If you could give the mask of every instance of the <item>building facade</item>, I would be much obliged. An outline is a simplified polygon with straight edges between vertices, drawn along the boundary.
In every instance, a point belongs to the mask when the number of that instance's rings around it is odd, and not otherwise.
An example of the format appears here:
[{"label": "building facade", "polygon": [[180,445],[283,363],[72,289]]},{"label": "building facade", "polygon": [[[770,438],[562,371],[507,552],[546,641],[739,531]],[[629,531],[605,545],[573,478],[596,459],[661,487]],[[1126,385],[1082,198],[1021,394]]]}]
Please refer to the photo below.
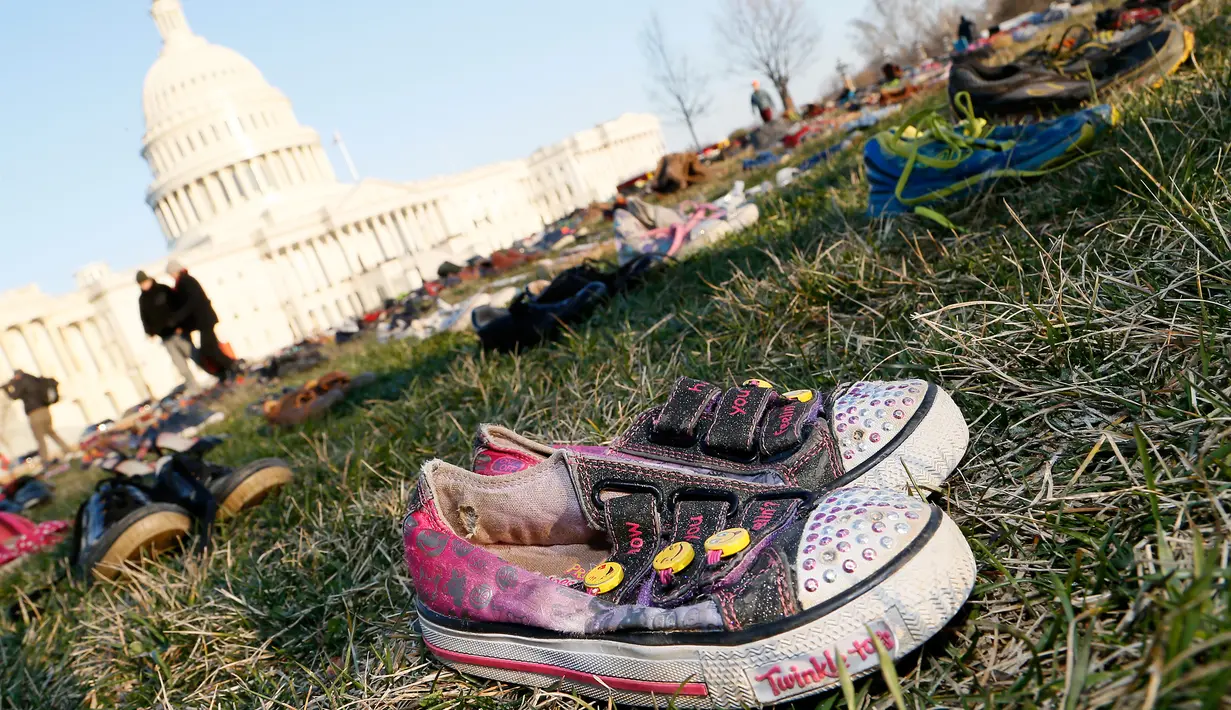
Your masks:
[{"label": "building facade", "polygon": [[[239,53],[193,34],[178,0],[153,0],[151,13],[163,45],[143,84],[143,109],[146,126],[141,153],[152,173],[145,197],[167,246],[167,256],[141,268],[163,281],[167,259],[176,258],[203,284],[219,316],[218,334],[242,357],[256,359],[364,312],[433,278],[440,263],[491,253],[592,202],[610,198],[621,181],[653,168],[666,149],[658,120],[652,115],[628,114],[580,133],[520,160],[486,166],[456,175],[406,183],[369,179],[350,184],[339,180],[315,130],[299,124],[290,101]],[[160,397],[179,383],[161,342],[145,337],[137,309],[136,270],[113,271],[105,264],[91,264],[76,272],[78,290],[66,295],[45,295],[34,285],[0,294],[0,383],[17,369],[58,379],[62,401],[52,409],[58,431],[72,441],[88,423],[114,417],[145,398]],[[12,456],[35,447],[19,404],[0,401],[0,451]]]}]

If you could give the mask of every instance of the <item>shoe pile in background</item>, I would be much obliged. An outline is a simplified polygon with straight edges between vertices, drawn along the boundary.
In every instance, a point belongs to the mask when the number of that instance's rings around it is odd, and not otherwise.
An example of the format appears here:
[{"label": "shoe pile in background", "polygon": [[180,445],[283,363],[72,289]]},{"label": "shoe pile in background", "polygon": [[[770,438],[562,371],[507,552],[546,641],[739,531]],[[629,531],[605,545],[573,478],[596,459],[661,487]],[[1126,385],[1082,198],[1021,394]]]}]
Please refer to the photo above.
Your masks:
[{"label": "shoe pile in background", "polygon": [[854,677],[917,649],[956,615],[972,590],[977,569],[970,548],[952,519],[920,497],[943,483],[965,453],[969,431],[950,395],[926,381],[862,382],[831,392],[804,390],[781,393],[756,380],[726,390],[708,382],[681,377],[664,405],[648,410],[608,447],[547,447],[499,426],[481,427],[470,470],[435,460],[424,465],[404,526],[406,557],[415,586],[418,623],[427,647],[440,661],[471,675],[541,687],[554,687],[603,700],[645,705],[667,697],[686,707],[742,707],[788,701],[837,686],[842,662]]}]

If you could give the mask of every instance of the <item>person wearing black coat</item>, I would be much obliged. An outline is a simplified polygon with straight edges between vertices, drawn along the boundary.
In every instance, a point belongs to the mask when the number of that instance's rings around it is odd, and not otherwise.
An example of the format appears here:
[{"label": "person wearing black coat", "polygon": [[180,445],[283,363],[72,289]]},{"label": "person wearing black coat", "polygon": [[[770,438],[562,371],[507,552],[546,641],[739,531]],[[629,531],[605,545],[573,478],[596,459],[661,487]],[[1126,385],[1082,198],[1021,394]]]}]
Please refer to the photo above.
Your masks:
[{"label": "person wearing black coat", "polygon": [[175,367],[183,379],[187,392],[194,393],[200,389],[189,365],[192,347],[191,343],[185,335],[178,334],[172,320],[180,304],[173,288],[156,281],[143,271],[138,271],[136,278],[141,290],[138,304],[143,327],[147,335],[152,338],[160,338],[172,360]]},{"label": "person wearing black coat", "polygon": [[199,281],[190,275],[185,267],[174,259],[168,262],[168,273],[176,278],[174,293],[179,305],[170,319],[178,334],[186,335],[194,331],[199,333],[199,364],[223,380],[233,374],[236,368],[236,362],[222,351],[215,332],[215,327],[219,321],[210,301]]}]

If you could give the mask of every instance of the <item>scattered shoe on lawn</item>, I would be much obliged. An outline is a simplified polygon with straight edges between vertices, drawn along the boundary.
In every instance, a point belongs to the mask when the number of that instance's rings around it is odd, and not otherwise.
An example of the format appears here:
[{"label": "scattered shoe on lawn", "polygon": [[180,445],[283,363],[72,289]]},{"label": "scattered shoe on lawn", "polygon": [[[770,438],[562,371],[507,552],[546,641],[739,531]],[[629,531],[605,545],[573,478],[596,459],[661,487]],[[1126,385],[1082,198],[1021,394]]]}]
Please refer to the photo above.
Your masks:
[{"label": "scattered shoe on lawn", "polygon": [[252,461],[238,468],[233,468],[208,462],[204,456],[223,441],[217,437],[189,438],[164,432],[156,438],[155,447],[160,453],[171,455],[171,465],[177,466],[182,473],[193,476],[213,494],[217,503],[219,517],[227,517],[254,506],[290,482],[293,477],[289,464],[280,458],[263,458]]},{"label": "scattered shoe on lawn", "polygon": [[950,69],[949,96],[956,112],[961,112],[957,96],[969,94],[974,114],[981,117],[1032,116],[1076,109],[1116,87],[1151,82],[1158,83],[1178,69],[1190,56],[1193,46],[1193,33],[1174,19],[1160,19],[1117,33],[1108,41],[1083,29],[1076,35],[1061,41],[1054,51],[1027,53],[1019,61],[992,67],[975,61],[957,63]]},{"label": "scattered shoe on lawn", "polygon": [[983,119],[974,117],[967,98],[958,97],[967,119],[955,125],[936,111],[920,112],[899,127],[877,134],[865,144],[864,159],[870,188],[869,215],[875,217],[915,211],[950,227],[948,220],[929,208],[927,204],[958,197],[1001,178],[1037,177],[1059,170],[1083,159],[1094,140],[1118,121],[1118,113],[1110,106],[1102,105],[1046,121],[1024,125],[993,126]]},{"label": "scattered shoe on lawn", "polygon": [[[437,460],[425,464],[403,526],[406,559],[415,589],[417,622],[428,650],[443,663],[469,675],[582,695],[608,702],[688,708],[753,707],[796,699],[837,687],[842,663],[852,678],[877,671],[880,648],[895,661],[911,653],[955,617],[971,592],[977,569],[961,530],[937,507],[895,491],[847,487],[827,494],[734,476],[707,475],[660,463],[559,451],[529,468],[500,477],[484,476]],[[687,429],[687,421],[663,416],[673,434]],[[725,446],[738,443],[724,420],[719,438]]]},{"label": "scattered shoe on lawn", "polygon": [[[642,413],[628,430],[607,447],[570,447],[585,454],[622,460],[652,461],[702,472],[713,472],[755,482],[825,491],[847,485],[885,489],[938,488],[958,465],[970,440],[967,425],[958,407],[942,388],[922,380],[862,381],[830,393],[804,389],[782,394],[758,379],[726,390],[708,382],[682,377],[675,383],[666,403]],[[508,474],[536,465],[557,451],[499,426],[482,425],[475,440],[472,469],[482,474]]]},{"label": "scattered shoe on lawn", "polygon": [[300,388],[288,392],[276,400],[266,401],[262,406],[265,417],[272,424],[285,427],[294,426],[322,415],[343,399],[349,391],[375,381],[375,373],[364,373],[353,378],[341,371],[334,371],[310,381]]}]

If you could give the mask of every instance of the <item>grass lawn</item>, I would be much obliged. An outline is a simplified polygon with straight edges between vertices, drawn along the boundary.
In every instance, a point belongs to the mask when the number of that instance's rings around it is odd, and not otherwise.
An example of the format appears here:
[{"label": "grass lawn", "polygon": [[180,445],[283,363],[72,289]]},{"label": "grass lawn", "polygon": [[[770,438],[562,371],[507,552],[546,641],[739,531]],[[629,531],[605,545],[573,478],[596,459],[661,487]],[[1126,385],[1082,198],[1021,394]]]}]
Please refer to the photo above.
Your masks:
[{"label": "grass lawn", "polygon": [[[500,422],[548,439],[598,443],[619,433],[681,373],[726,382],[756,376],[786,387],[826,387],[864,377],[934,379],[953,392],[971,427],[971,451],[936,501],[956,519],[974,548],[980,576],[964,615],[897,668],[906,707],[1224,707],[1231,682],[1231,612],[1228,608],[1231,439],[1231,184],[1231,53],[1225,4],[1209,0],[1188,18],[1198,28],[1196,62],[1158,89],[1119,98],[1125,121],[1084,164],[1031,184],[1005,183],[982,197],[944,208],[963,230],[955,235],[923,220],[869,221],[857,150],[811,173],[791,190],[763,199],[759,225],[660,273],[555,344],[518,356],[483,354],[471,333],[345,349],[332,365],[381,377],[326,418],[295,431],[270,433],[237,412],[222,428],[234,436],[219,456],[236,463],[260,456],[285,456],[298,472],[293,487],[249,514],[220,525],[210,554],[161,557],[133,581],[115,584],[64,583],[22,622],[0,620],[0,707],[323,708],[585,707],[573,697],[466,678],[429,660],[418,638],[398,527],[421,462],[435,455],[463,465],[477,424]],[[3,600],[47,582],[55,572],[47,562],[27,565],[5,580]],[[878,676],[855,683],[859,705],[882,708],[894,702]],[[822,706],[845,707],[840,693],[819,697]]]}]

